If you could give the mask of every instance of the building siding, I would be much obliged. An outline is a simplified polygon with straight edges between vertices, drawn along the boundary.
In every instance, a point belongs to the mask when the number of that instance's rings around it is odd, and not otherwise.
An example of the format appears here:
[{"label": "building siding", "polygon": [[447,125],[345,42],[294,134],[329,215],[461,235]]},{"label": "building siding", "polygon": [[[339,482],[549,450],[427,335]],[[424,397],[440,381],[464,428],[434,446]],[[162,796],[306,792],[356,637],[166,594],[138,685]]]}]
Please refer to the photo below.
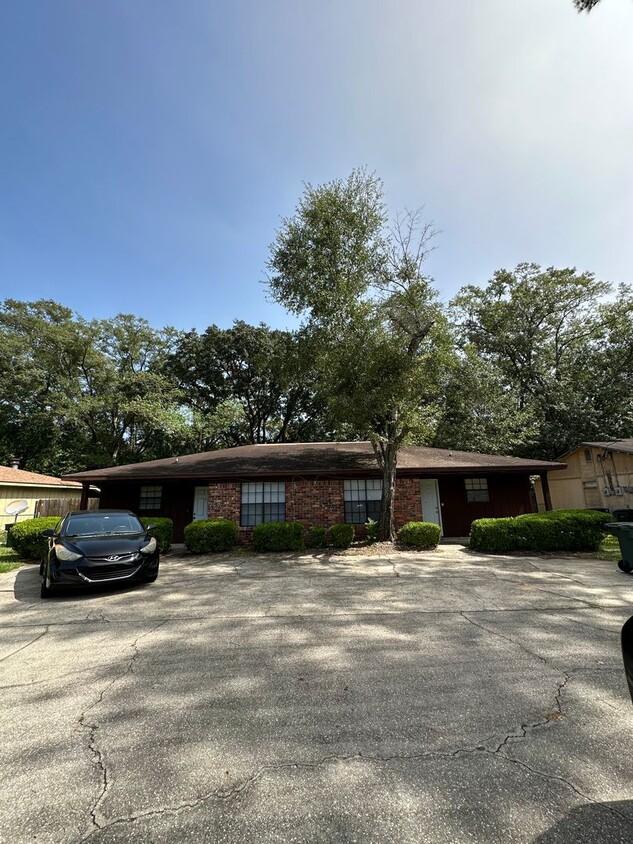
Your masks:
[{"label": "building siding", "polygon": [[[549,484],[554,509],[580,509],[605,508],[610,510],[633,509],[633,454],[591,446],[580,445],[565,458],[566,468],[549,474]],[[544,510],[543,494],[540,483],[536,482],[535,487],[539,510]],[[605,489],[609,489],[610,495],[605,495]]]},{"label": "building siding", "polygon": [[[467,536],[474,518],[517,515],[532,511],[529,475],[513,474],[488,475],[490,502],[471,504],[466,502],[464,475],[427,475],[438,479],[444,534],[448,536]],[[293,477],[277,479],[286,483],[286,519],[300,521],[308,529],[312,527],[328,527],[344,521],[344,477],[309,479]],[[194,489],[202,483],[197,481],[164,482],[160,511],[138,512],[140,483],[102,483],[100,508],[128,508],[142,516],[166,516],[174,520],[174,542],[183,542],[184,527],[192,521]],[[208,518],[230,518],[239,525],[241,504],[241,482],[237,480],[225,481],[212,481],[208,483]],[[398,477],[396,484],[394,507],[394,523],[397,530],[407,522],[423,520],[420,477]],[[241,541],[248,542],[252,534],[252,528],[240,528]],[[364,537],[365,525],[355,525],[357,537]]]},{"label": "building siding", "polygon": [[56,499],[69,502],[69,510],[80,501],[81,489],[64,489],[59,487],[13,486],[0,486],[0,525],[3,530],[5,524],[14,523],[15,516],[8,516],[5,512],[6,506],[13,501],[22,499],[28,501],[28,508],[18,516],[17,521],[23,521],[34,517],[36,504],[40,500]]}]

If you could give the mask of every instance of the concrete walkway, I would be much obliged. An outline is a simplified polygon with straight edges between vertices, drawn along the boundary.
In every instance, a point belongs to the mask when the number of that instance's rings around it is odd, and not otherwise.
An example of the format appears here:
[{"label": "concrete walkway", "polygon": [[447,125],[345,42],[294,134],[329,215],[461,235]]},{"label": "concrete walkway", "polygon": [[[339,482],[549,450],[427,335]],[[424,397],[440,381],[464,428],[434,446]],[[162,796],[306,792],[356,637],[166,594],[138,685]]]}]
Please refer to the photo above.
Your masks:
[{"label": "concrete walkway", "polygon": [[450,544],[430,553],[372,557],[309,555],[196,558],[182,554],[166,556],[156,584],[39,601],[36,565],[0,576],[1,769],[0,841],[69,844],[269,842],[528,842],[627,842],[633,841],[633,714],[619,652],[619,628],[633,610],[633,577],[621,574],[613,563],[592,560],[485,557]]}]

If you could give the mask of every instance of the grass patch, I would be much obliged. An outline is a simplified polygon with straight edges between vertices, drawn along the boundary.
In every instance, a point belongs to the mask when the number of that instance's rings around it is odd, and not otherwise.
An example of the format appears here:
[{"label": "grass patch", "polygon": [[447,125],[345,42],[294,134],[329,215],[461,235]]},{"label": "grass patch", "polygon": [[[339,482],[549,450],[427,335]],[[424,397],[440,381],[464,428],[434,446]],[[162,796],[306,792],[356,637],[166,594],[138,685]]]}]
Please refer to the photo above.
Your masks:
[{"label": "grass patch", "polygon": [[19,557],[13,549],[4,546],[0,546],[0,573],[4,573],[20,567],[21,565],[21,561]]},{"label": "grass patch", "polygon": [[602,542],[596,554],[597,558],[616,562],[620,560],[622,555],[617,537],[611,535],[607,535]]}]

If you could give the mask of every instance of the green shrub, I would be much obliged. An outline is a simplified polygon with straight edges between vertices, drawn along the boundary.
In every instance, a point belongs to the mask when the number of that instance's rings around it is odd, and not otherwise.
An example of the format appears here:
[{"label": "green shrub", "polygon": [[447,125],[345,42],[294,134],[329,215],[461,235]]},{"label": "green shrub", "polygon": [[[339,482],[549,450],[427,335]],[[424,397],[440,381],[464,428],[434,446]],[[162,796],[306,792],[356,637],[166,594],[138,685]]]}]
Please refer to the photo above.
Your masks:
[{"label": "green shrub", "polygon": [[145,528],[152,524],[151,535],[156,538],[160,552],[163,553],[169,550],[173,536],[173,520],[163,517],[143,517],[139,519]]},{"label": "green shrub", "polygon": [[213,519],[209,520],[197,520],[186,526],[184,530],[185,545],[191,553],[211,553],[231,550],[239,541],[239,530],[237,524],[233,521],[225,519]]},{"label": "green shrub", "polygon": [[604,525],[611,520],[610,514],[589,510],[559,510],[500,519],[487,518],[474,521],[471,528],[470,548],[487,553],[507,553],[515,551],[553,552],[582,552],[597,551],[604,537]]},{"label": "green shrub", "polygon": [[48,539],[42,536],[42,531],[49,529],[54,529],[61,519],[56,516],[35,518],[14,524],[7,536],[8,545],[24,560],[39,560],[46,554],[48,546]]},{"label": "green shrub", "polygon": [[354,525],[345,523],[333,525],[330,529],[330,536],[332,544],[337,548],[345,548],[349,547],[354,539],[355,533]]},{"label": "green shrub", "polygon": [[436,523],[420,522],[409,522],[399,529],[397,536],[399,543],[419,549],[428,549],[437,546],[440,539],[441,533],[440,527]]},{"label": "green shrub", "polygon": [[372,543],[376,541],[378,533],[378,523],[376,520],[369,518],[366,523],[366,535],[368,540]]},{"label": "green shrub", "polygon": [[322,527],[315,527],[310,530],[307,545],[311,548],[324,548],[328,546],[327,529]]},{"label": "green shrub", "polygon": [[271,551],[290,551],[302,549],[304,542],[304,527],[302,523],[293,521],[285,522],[268,522],[257,525],[253,528],[252,537],[254,550],[262,552]]}]

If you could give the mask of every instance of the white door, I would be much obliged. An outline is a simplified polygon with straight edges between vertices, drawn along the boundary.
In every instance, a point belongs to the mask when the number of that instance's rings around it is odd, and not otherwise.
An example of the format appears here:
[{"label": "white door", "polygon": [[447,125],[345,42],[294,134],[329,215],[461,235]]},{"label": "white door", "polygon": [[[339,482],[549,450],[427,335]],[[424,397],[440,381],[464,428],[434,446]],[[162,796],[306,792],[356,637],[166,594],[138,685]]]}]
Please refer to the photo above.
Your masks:
[{"label": "white door", "polygon": [[195,487],[194,495],[193,514],[193,520],[208,519],[208,486]]},{"label": "white door", "polygon": [[438,524],[442,530],[442,520],[439,496],[438,481],[435,479],[421,479],[422,515],[423,521]]}]

